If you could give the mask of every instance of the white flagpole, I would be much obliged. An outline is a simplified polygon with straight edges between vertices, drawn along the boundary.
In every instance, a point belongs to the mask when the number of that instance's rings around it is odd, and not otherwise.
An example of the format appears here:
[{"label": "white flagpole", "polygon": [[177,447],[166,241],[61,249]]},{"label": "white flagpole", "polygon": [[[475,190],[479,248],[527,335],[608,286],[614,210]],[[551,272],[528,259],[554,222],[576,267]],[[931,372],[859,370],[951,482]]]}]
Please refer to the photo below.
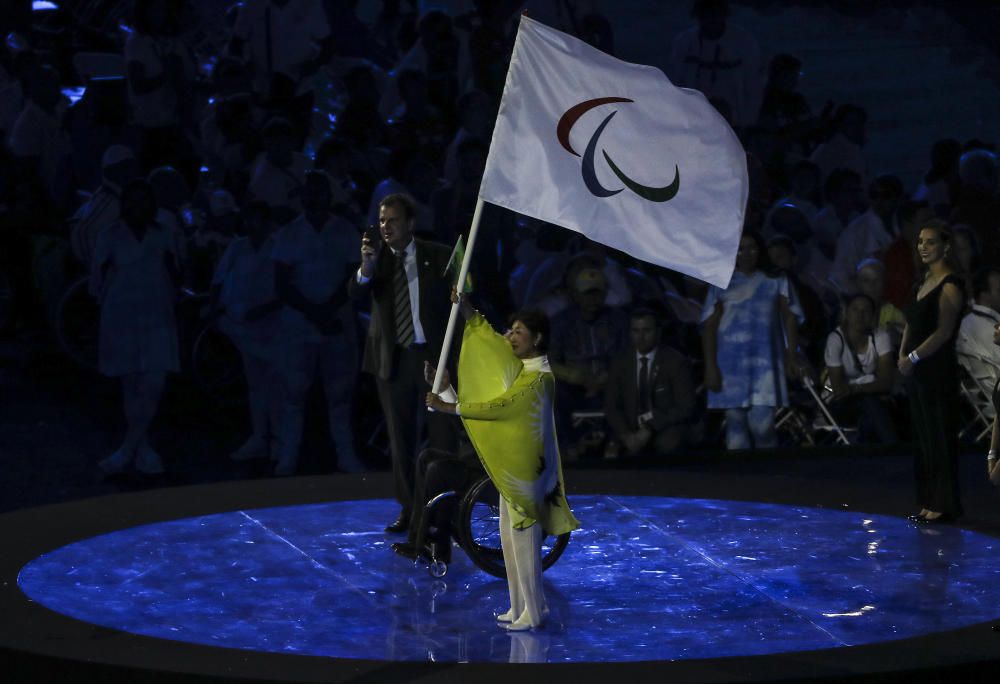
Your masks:
[{"label": "white flagpole", "polygon": [[[459,312],[459,303],[455,301],[452,305],[442,347],[440,352],[432,390],[437,395],[442,390],[441,385],[443,371],[447,363]],[[457,283],[457,288],[460,293],[464,288],[478,231],[482,209],[484,204],[482,199],[478,198],[474,212],[468,239]]]},{"label": "white flagpole", "polygon": [[[474,212],[470,229],[467,245],[456,286],[459,292],[463,291],[478,232],[481,214],[484,204],[483,198],[479,195]],[[439,394],[443,371],[447,362],[459,311],[459,303],[455,302],[452,306],[442,348],[440,353],[432,390],[435,394]],[[507,83],[505,79],[505,86],[500,105],[502,109],[507,90]],[[510,79],[512,65],[508,65],[508,71],[506,79]],[[518,25],[518,36],[520,33],[521,23]],[[514,44],[516,52],[517,39]],[[521,15],[527,15],[526,11]]]}]

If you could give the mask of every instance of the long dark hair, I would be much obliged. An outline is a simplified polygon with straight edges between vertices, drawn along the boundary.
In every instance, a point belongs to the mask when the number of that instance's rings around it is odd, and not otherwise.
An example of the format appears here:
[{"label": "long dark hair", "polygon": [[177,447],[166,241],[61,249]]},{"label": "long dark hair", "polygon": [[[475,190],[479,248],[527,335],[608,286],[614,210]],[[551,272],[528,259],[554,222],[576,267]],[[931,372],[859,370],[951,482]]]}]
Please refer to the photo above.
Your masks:
[{"label": "long dark hair", "polygon": [[542,311],[538,309],[522,309],[510,315],[508,319],[508,324],[512,326],[516,321],[520,321],[532,334],[541,336],[540,342],[536,345],[536,349],[543,354],[547,353],[548,349],[550,327],[548,316]]}]

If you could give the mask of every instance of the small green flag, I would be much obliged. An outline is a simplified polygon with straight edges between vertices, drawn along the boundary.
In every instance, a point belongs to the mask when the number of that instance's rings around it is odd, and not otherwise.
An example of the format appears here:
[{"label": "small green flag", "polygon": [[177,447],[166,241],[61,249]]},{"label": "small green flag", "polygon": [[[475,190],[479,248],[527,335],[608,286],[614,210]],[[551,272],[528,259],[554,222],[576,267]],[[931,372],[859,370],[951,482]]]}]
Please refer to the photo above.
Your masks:
[{"label": "small green flag", "polygon": [[[457,290],[457,284],[465,254],[464,238],[460,234],[452,252],[445,270],[445,276],[450,275],[454,282]],[[467,273],[464,287],[461,292],[468,294],[473,291],[471,273]]]}]

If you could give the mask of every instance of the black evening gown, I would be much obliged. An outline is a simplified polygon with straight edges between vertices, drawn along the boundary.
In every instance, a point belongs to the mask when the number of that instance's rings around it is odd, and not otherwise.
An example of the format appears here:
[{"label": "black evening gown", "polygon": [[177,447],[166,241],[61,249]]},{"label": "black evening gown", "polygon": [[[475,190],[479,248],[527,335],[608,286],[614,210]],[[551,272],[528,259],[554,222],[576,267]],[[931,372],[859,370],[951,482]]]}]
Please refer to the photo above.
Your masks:
[{"label": "black evening gown", "polygon": [[[913,429],[917,442],[914,465],[915,469],[917,503],[920,507],[952,516],[960,516],[962,512],[959,493],[958,472],[959,393],[957,361],[955,347],[958,328],[957,323],[946,343],[933,354],[920,359],[907,383]],[[953,274],[947,276],[921,300],[914,299],[906,308],[905,315],[909,331],[909,348],[901,350],[905,355],[919,346],[934,332],[938,324],[939,302],[944,285],[950,282],[964,292],[962,280]]]}]

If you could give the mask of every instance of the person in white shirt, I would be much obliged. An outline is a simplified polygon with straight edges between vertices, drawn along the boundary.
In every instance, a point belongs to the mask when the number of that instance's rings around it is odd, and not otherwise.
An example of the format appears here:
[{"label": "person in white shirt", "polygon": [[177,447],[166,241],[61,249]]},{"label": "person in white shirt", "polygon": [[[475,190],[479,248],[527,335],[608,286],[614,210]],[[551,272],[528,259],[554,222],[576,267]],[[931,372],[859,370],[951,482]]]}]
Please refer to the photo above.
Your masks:
[{"label": "person in white shirt", "polygon": [[67,188],[65,184],[68,173],[68,157],[71,147],[66,133],[63,129],[61,81],[58,71],[49,66],[42,66],[35,73],[35,80],[28,85],[27,99],[10,132],[9,145],[11,152],[24,166],[27,171],[35,173],[48,191],[50,197],[58,201],[65,198]]},{"label": "person in white shirt", "polygon": [[248,191],[252,198],[266,202],[272,209],[276,223],[280,226],[295,218],[303,209],[301,198],[305,175],[313,164],[309,158],[295,149],[296,134],[292,125],[287,119],[276,118],[269,121],[263,131],[264,152],[258,156],[251,173]]},{"label": "person in white shirt", "polygon": [[134,6],[132,26],[124,48],[129,104],[132,122],[140,133],[139,158],[143,170],[147,172],[158,166],[171,165],[182,171],[190,183],[194,182],[198,167],[191,144],[183,129],[184,120],[192,105],[191,94],[196,71],[195,62],[190,50],[179,36],[179,26],[176,11],[167,0],[137,0]]},{"label": "person in white shirt", "polygon": [[864,109],[855,105],[846,104],[839,107],[834,117],[834,133],[831,138],[817,147],[809,159],[820,168],[823,183],[835,169],[842,168],[850,169],[860,176],[863,184],[867,184],[869,179],[869,168],[863,150],[866,139],[867,114]]},{"label": "person in white shirt", "polygon": [[837,240],[847,225],[859,215],[864,206],[863,188],[859,174],[847,169],[837,169],[828,176],[823,187],[825,206],[816,213],[811,220],[812,231],[817,245],[827,259],[832,260],[836,250]]},{"label": "person in white shirt", "polygon": [[828,335],[824,356],[833,390],[831,409],[838,421],[857,421],[862,441],[875,441],[882,444],[893,443],[897,440],[895,428],[886,402],[895,378],[893,349],[886,330],[874,327],[875,315],[875,303],[866,295],[859,293],[852,296],[845,301],[843,323]]},{"label": "person in white shirt", "polygon": [[899,231],[896,212],[903,198],[903,184],[896,176],[885,175],[877,177],[869,189],[870,208],[863,214],[851,222],[838,237],[833,266],[829,277],[842,293],[850,293],[857,290],[856,274],[859,263],[866,258],[881,257]]},{"label": "person in white shirt", "polygon": [[330,30],[323,4],[314,0],[243,0],[237,15],[229,50],[231,55],[245,55],[251,65],[256,93],[267,95],[275,74],[284,75],[296,83],[299,93],[313,90],[310,79],[317,69],[328,61],[333,47],[329,44]]},{"label": "person in white shirt", "polygon": [[675,85],[697,89],[711,100],[722,100],[729,106],[736,126],[752,125],[758,115],[762,90],[760,56],[760,48],[754,36],[744,29],[728,21],[729,5],[728,0],[694,0],[691,12],[698,24],[676,35],[672,44],[668,74]]},{"label": "person in white shirt", "polygon": [[964,316],[961,322],[956,343],[956,349],[960,356],[965,355],[964,362],[969,370],[976,378],[984,379],[984,383],[992,387],[1000,376],[1000,348],[993,343],[994,328],[1000,323],[1000,269],[993,267],[986,267],[977,272],[973,279],[974,301],[970,312]]},{"label": "person in white shirt", "polygon": [[281,390],[276,372],[274,339],[281,305],[275,293],[273,251],[275,242],[270,208],[265,203],[258,201],[250,204],[243,214],[247,235],[231,242],[219,262],[212,281],[206,315],[211,318],[218,316],[218,327],[230,338],[241,354],[248,393],[252,432],[247,441],[229,457],[237,461],[269,456],[277,440],[280,404],[277,400]]},{"label": "person in white shirt", "polygon": [[331,213],[331,189],[328,175],[313,170],[306,175],[302,200],[305,212],[278,232],[272,254],[275,270],[275,285],[278,298],[286,305],[281,313],[278,345],[281,350],[280,371],[283,382],[283,413],[275,475],[294,475],[298,464],[306,393],[317,375],[321,378],[327,405],[330,436],[337,452],[338,470],[357,473],[365,468],[354,452],[351,413],[352,393],[358,369],[356,333],[352,306],[346,294],[346,281],[353,274],[358,236],[351,226]]}]

